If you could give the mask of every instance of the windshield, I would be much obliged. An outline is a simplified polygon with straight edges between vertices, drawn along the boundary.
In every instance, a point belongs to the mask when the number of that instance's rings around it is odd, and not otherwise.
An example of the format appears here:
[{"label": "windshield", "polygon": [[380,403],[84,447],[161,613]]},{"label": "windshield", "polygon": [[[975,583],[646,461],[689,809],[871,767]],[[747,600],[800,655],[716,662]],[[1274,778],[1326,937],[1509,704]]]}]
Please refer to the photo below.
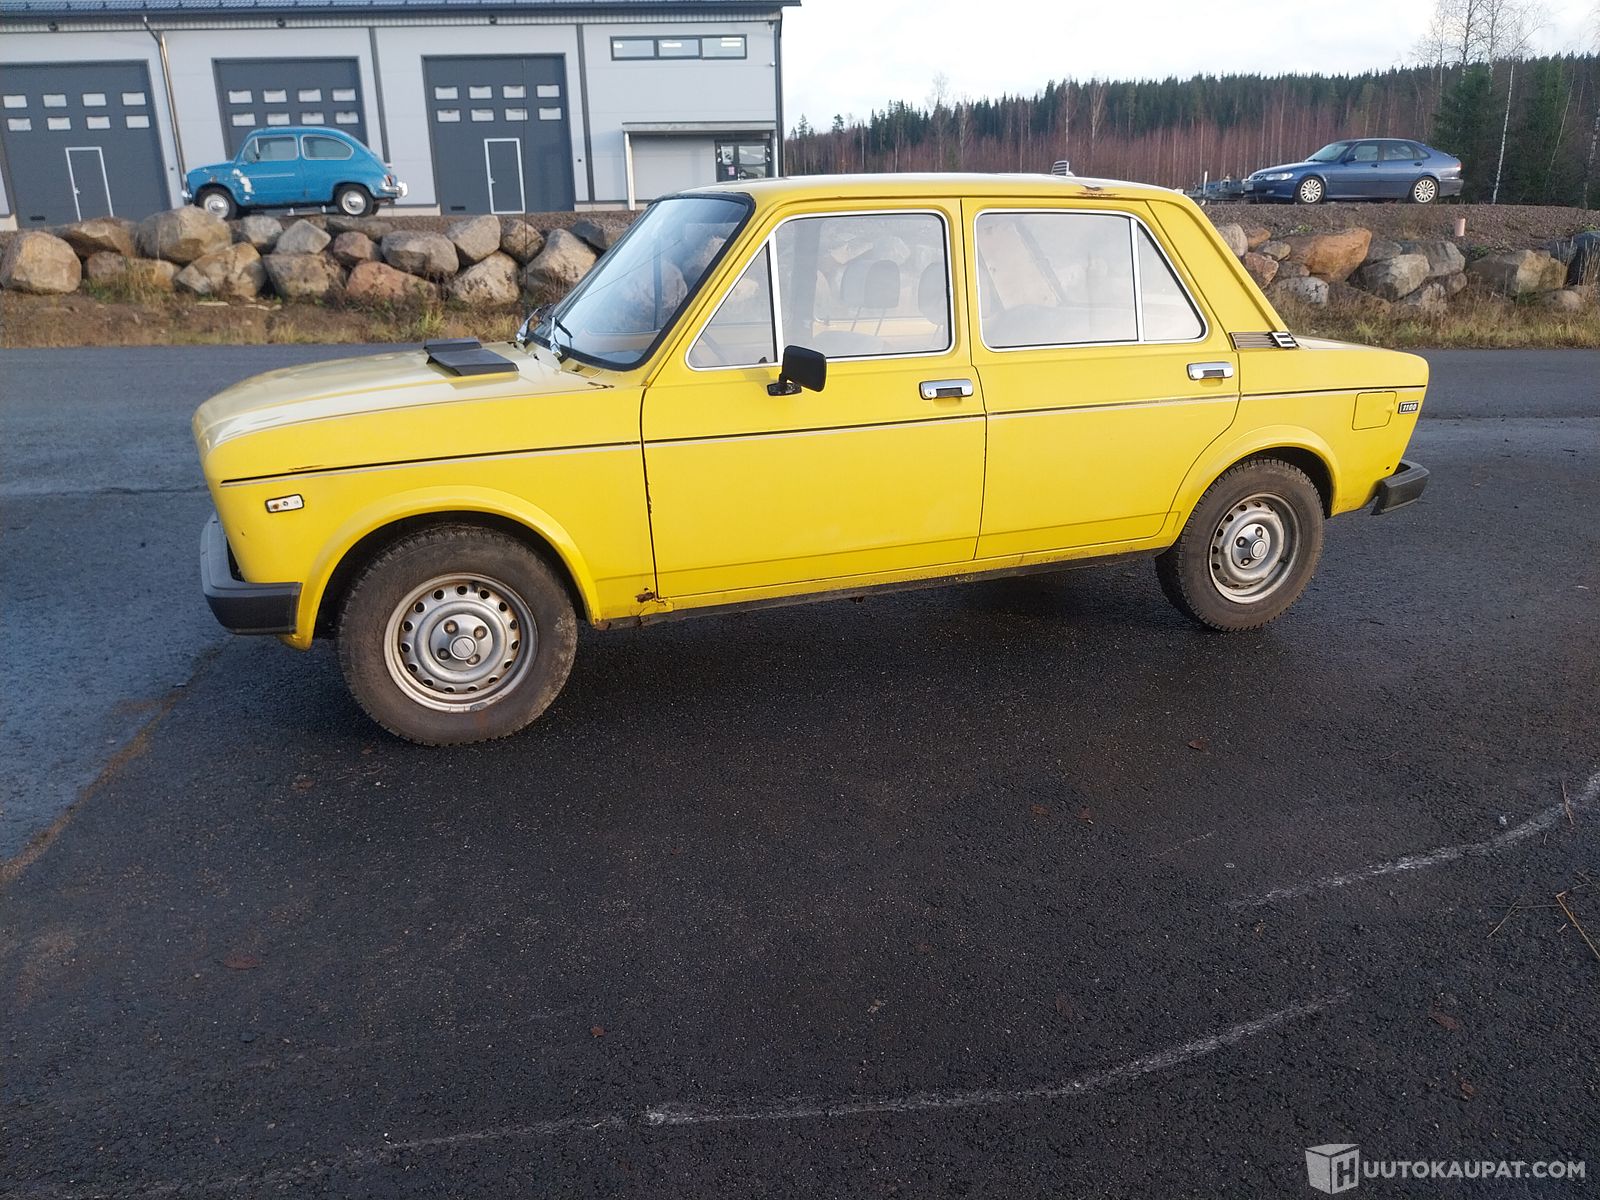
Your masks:
[{"label": "windshield", "polygon": [[533,337],[561,355],[602,366],[624,369],[639,365],[648,356],[746,218],[752,206],[746,197],[733,194],[675,196],[654,203],[574,290],[533,330]]},{"label": "windshield", "polygon": [[1352,143],[1348,141],[1341,141],[1329,144],[1310,156],[1307,161],[1328,163],[1342,159]]}]

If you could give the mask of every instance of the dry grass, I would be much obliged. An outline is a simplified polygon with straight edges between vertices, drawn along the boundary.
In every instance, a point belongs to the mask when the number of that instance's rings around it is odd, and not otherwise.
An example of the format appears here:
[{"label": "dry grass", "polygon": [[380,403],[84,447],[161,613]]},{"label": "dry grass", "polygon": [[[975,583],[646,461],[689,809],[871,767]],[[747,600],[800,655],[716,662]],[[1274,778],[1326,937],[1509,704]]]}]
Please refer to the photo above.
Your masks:
[{"label": "dry grass", "polygon": [[1479,348],[1522,349],[1565,348],[1600,348],[1600,305],[1591,304],[1579,313],[1558,312],[1535,302],[1510,302],[1494,296],[1460,296],[1441,312],[1427,313],[1395,306],[1383,311],[1332,305],[1322,310],[1287,304],[1278,306],[1290,329],[1298,333],[1384,347],[1408,349]]}]

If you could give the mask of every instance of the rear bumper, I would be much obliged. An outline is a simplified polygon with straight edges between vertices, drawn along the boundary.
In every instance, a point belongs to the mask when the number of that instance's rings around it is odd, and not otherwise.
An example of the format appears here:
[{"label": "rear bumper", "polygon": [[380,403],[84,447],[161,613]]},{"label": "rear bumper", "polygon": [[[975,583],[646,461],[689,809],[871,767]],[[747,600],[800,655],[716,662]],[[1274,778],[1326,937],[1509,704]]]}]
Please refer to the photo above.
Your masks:
[{"label": "rear bumper", "polygon": [[200,547],[200,569],[203,592],[212,612],[223,627],[238,634],[282,634],[294,632],[301,590],[299,583],[250,583],[238,578],[224,532],[217,517],[213,515],[203,528]]},{"label": "rear bumper", "polygon": [[1402,460],[1398,470],[1378,484],[1377,495],[1372,510],[1372,515],[1382,515],[1409,504],[1419,499],[1425,489],[1429,474],[1427,469],[1414,462]]},{"label": "rear bumper", "polygon": [[1461,195],[1465,181],[1459,177],[1454,178],[1443,178],[1439,180],[1439,193],[1441,197],[1455,197]]}]

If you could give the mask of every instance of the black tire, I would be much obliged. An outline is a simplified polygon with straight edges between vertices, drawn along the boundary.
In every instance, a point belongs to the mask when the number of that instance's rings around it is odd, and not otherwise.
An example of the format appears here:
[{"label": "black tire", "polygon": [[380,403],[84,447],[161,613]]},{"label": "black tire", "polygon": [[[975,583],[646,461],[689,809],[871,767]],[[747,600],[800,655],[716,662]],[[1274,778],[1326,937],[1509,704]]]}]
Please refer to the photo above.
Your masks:
[{"label": "black tire", "polygon": [[370,192],[360,185],[348,184],[337,187],[333,197],[334,205],[342,215],[353,217],[363,217],[371,215],[376,210],[376,203]]},{"label": "black tire", "polygon": [[1410,199],[1412,203],[1423,205],[1432,204],[1437,200],[1439,193],[1438,181],[1430,176],[1422,176],[1415,181],[1410,192]]},{"label": "black tire", "polygon": [[1326,197],[1326,184],[1322,178],[1314,175],[1310,175],[1301,180],[1296,186],[1294,194],[1296,203],[1314,205],[1322,202]]},{"label": "black tire", "polygon": [[197,206],[225,220],[231,220],[238,216],[239,208],[231,193],[224,187],[215,186],[204,188],[196,195],[195,202]]},{"label": "black tire", "polygon": [[[1249,459],[1229,469],[1208,488],[1191,514],[1178,540],[1156,559],[1158,580],[1167,599],[1192,620],[1215,631],[1255,630],[1283,614],[1301,594],[1314,573],[1323,546],[1323,509],[1320,494],[1305,473],[1287,462],[1270,458]],[[1260,582],[1254,591],[1247,581],[1258,574]]]},{"label": "black tire", "polygon": [[383,550],[359,575],[343,601],[338,628],[339,661],[352,694],[374,722],[404,739],[431,746],[474,743],[509,736],[538,718],[559,694],[570,672],[576,650],[577,624],[574,606],[561,577],[541,555],[506,534],[471,525],[441,525],[402,538]]}]

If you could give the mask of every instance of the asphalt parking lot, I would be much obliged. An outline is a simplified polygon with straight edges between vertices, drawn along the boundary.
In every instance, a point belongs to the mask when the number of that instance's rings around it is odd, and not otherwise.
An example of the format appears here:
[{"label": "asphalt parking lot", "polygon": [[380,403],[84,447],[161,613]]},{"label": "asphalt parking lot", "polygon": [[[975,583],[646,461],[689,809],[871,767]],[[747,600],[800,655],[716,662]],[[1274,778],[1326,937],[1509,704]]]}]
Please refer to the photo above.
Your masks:
[{"label": "asphalt parking lot", "polygon": [[1390,517],[1335,520],[1318,577],[1294,611],[1258,635],[1206,636],[1166,606],[1147,563],[582,637],[573,680],[547,716],[520,737],[483,747],[427,751],[382,736],[346,697],[332,653],[224,636],[199,597],[194,552],[205,513],[186,422],[203,396],[243,375],[348,348],[8,350],[0,364],[4,782],[0,782],[1,1193],[8,1197],[344,1195],[1307,1196],[1306,1147],[1354,1142],[1370,1160],[1587,1160],[1585,1182],[1362,1181],[1359,1195],[1547,1196],[1592,1193],[1600,1167],[1600,950],[1600,865],[1600,352],[1442,352],[1412,454],[1435,472],[1424,501]]}]

